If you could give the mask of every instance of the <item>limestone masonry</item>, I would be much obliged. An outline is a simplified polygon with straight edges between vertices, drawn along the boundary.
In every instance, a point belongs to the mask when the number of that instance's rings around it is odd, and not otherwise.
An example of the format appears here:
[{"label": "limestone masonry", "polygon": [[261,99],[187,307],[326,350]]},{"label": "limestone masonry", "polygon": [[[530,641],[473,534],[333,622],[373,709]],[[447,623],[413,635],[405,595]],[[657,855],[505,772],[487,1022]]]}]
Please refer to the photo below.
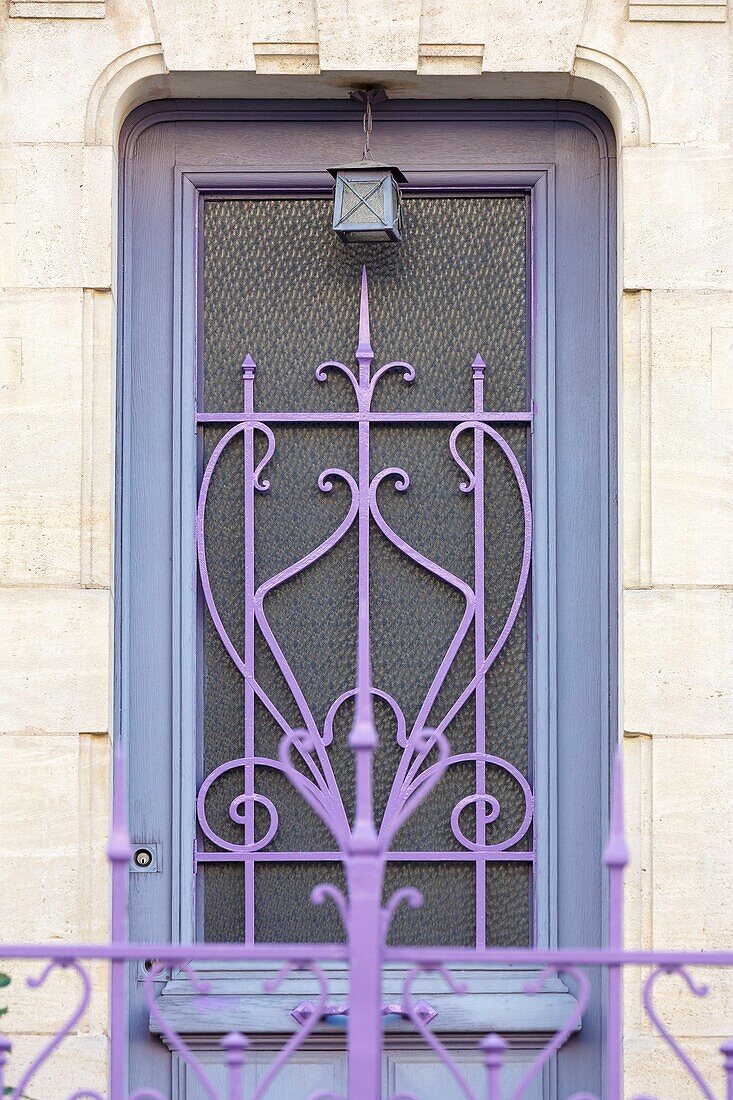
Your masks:
[{"label": "limestone masonry", "polygon": [[[621,683],[627,777],[627,819],[633,846],[627,919],[628,945],[691,949],[730,947],[733,937],[733,438],[733,49],[730,17],[723,0],[359,0],[195,0],[2,0],[0,42],[2,53],[0,190],[0,390],[3,405],[0,450],[0,784],[0,939],[87,940],[106,936],[107,873],[104,855],[111,718],[111,602],[117,139],[127,113],[144,101],[174,97],[343,97],[354,81],[382,83],[393,97],[566,98],[593,103],[611,118],[619,145],[620,553],[624,614]],[[693,1096],[638,1008],[638,974],[629,984],[626,1059],[629,1093]],[[663,1007],[690,1055],[721,1090],[718,1044],[731,1030],[732,974],[727,974],[728,990],[696,1008],[672,991]],[[83,1029],[68,1039],[33,1094],[53,1100],[71,1092],[72,1071],[83,1064],[85,1081],[103,1088],[107,1047],[104,997],[99,991]],[[7,1021],[19,1065],[57,1028],[72,979],[49,988],[44,1012],[24,993]]]}]

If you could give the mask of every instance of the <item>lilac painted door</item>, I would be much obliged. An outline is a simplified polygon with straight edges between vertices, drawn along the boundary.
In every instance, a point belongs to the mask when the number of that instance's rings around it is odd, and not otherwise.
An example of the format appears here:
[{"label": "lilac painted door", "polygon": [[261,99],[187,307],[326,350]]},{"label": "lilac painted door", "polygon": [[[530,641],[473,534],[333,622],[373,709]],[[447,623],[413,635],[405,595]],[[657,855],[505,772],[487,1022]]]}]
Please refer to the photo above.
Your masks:
[{"label": "lilac painted door", "polygon": [[[120,669],[129,744],[145,738],[152,716],[139,710],[157,692],[161,735],[145,749],[146,768],[130,762],[137,838],[162,845],[161,874],[135,877],[132,920],[141,939],[156,933],[247,943],[341,942],[345,923],[321,883],[365,900],[360,918],[349,913],[350,966],[330,973],[333,997],[316,1038],[273,1084],[268,1096],[346,1091],[343,1008],[372,1024],[375,997],[386,1005],[383,1094],[463,1095],[441,1061],[400,1017],[407,1011],[403,971],[387,965],[380,990],[379,907],[405,896],[385,934],[389,943],[459,949],[601,939],[600,883],[594,878],[605,813],[603,790],[610,720],[608,433],[610,395],[606,327],[604,150],[592,125],[541,108],[522,126],[474,109],[394,106],[384,131],[389,154],[425,149],[425,133],[452,135],[424,160],[414,151],[403,245],[344,246],[329,230],[327,189],[312,160],[328,163],[345,137],[348,113],[320,108],[308,123],[284,109],[265,126],[245,110],[216,124],[186,121],[186,110],[137,134],[126,177],[127,390],[123,391],[123,534],[129,554],[119,599],[144,649]],[[475,1039],[490,1027],[518,1037],[505,1074],[516,1081],[572,1008],[572,991],[557,979],[526,1016],[521,990],[527,974],[459,965],[469,991],[460,999],[434,973],[420,975],[417,989],[468,1078],[481,1071]],[[257,1081],[314,993],[306,977],[274,996],[261,997],[263,972],[250,966],[212,972],[217,1011],[202,1013],[175,972],[159,990],[167,1015],[216,1068],[216,1042],[236,1006],[238,1025],[258,1038],[247,1072]],[[580,1036],[525,1095],[563,1096],[598,1060],[594,1007]],[[198,1096],[195,1075],[150,1034],[131,992],[136,1058],[181,1096]],[[170,791],[150,780],[170,769]]]}]

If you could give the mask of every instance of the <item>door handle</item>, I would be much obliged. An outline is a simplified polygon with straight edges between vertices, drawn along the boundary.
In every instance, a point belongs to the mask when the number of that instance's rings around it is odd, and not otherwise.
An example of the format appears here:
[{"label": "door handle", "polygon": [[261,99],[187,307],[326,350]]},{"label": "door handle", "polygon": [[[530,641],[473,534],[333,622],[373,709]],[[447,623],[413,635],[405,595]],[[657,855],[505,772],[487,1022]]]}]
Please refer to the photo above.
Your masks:
[{"label": "door handle", "polygon": [[[320,1020],[333,1026],[345,1028],[348,1021],[349,1007],[347,1002],[328,1002],[319,1010],[312,1001],[306,1000],[297,1005],[289,1014],[301,1025],[305,1025],[312,1017],[315,1012],[319,1012]],[[415,1014],[423,1024],[429,1024],[437,1017],[438,1013],[428,1002],[421,1000],[416,1003],[414,1007]],[[387,1024],[389,1017],[395,1017],[402,1020],[407,1020],[411,1018],[404,1006],[394,1003],[388,1003],[383,1005],[381,1014]]]}]

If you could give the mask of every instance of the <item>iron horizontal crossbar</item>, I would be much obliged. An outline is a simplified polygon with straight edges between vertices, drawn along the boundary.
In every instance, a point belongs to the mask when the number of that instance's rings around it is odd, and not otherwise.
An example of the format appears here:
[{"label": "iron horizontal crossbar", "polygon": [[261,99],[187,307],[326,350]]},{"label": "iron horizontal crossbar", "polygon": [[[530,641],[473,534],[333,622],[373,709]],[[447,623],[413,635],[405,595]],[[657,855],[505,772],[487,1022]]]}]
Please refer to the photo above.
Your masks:
[{"label": "iron horizontal crossbar", "polygon": [[224,962],[248,961],[306,963],[314,961],[345,961],[348,957],[348,949],[346,944],[215,944],[113,943],[77,945],[69,944],[14,944],[0,945],[0,959],[27,958],[51,959],[61,963],[76,960],[109,960],[113,962],[130,962],[154,959],[170,963],[191,961]]},{"label": "iron horizontal crossbar", "polygon": [[[422,861],[445,862],[454,861],[473,862],[478,859],[487,862],[535,862],[535,853],[531,851],[467,851],[434,852],[428,851],[389,851],[383,855],[386,862],[415,862]],[[342,861],[344,857],[343,853],[336,851],[319,852],[306,850],[295,852],[257,851],[196,851],[196,861],[200,863],[233,861],[238,862],[248,861],[277,862],[317,862]]]},{"label": "iron horizontal crossbar", "polygon": [[[660,969],[674,970],[688,966],[711,967],[733,967],[733,951],[703,951],[697,952],[599,949],[587,948],[542,949],[538,948],[388,947],[384,949],[384,962],[417,965],[426,970],[444,965],[514,966],[533,969],[544,967],[563,969],[574,966],[653,966]],[[294,944],[264,943],[260,944],[198,943],[181,944],[161,943],[57,944],[0,944],[0,959],[37,958],[65,961],[88,959],[119,961],[144,961],[152,959],[173,963],[194,960],[202,962],[243,961],[280,962],[344,961],[349,957],[347,944]]]},{"label": "iron horizontal crossbar", "polygon": [[532,423],[533,415],[532,411],[504,412],[434,412],[381,412],[377,411],[325,412],[231,412],[200,412],[196,414],[197,424],[238,423],[254,422],[273,423],[366,423],[380,424],[403,423],[498,423],[502,422],[517,423]]}]

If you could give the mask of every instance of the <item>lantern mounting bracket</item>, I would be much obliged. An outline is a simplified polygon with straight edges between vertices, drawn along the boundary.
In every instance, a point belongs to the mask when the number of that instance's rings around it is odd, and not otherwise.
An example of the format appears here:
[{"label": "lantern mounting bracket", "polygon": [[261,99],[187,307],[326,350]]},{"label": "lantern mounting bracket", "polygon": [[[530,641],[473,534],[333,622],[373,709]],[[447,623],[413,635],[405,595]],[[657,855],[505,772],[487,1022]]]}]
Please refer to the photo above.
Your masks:
[{"label": "lantern mounting bracket", "polygon": [[371,87],[364,89],[355,89],[349,92],[350,99],[366,106],[369,102],[372,105],[385,102],[389,99],[388,93],[384,89]]}]

